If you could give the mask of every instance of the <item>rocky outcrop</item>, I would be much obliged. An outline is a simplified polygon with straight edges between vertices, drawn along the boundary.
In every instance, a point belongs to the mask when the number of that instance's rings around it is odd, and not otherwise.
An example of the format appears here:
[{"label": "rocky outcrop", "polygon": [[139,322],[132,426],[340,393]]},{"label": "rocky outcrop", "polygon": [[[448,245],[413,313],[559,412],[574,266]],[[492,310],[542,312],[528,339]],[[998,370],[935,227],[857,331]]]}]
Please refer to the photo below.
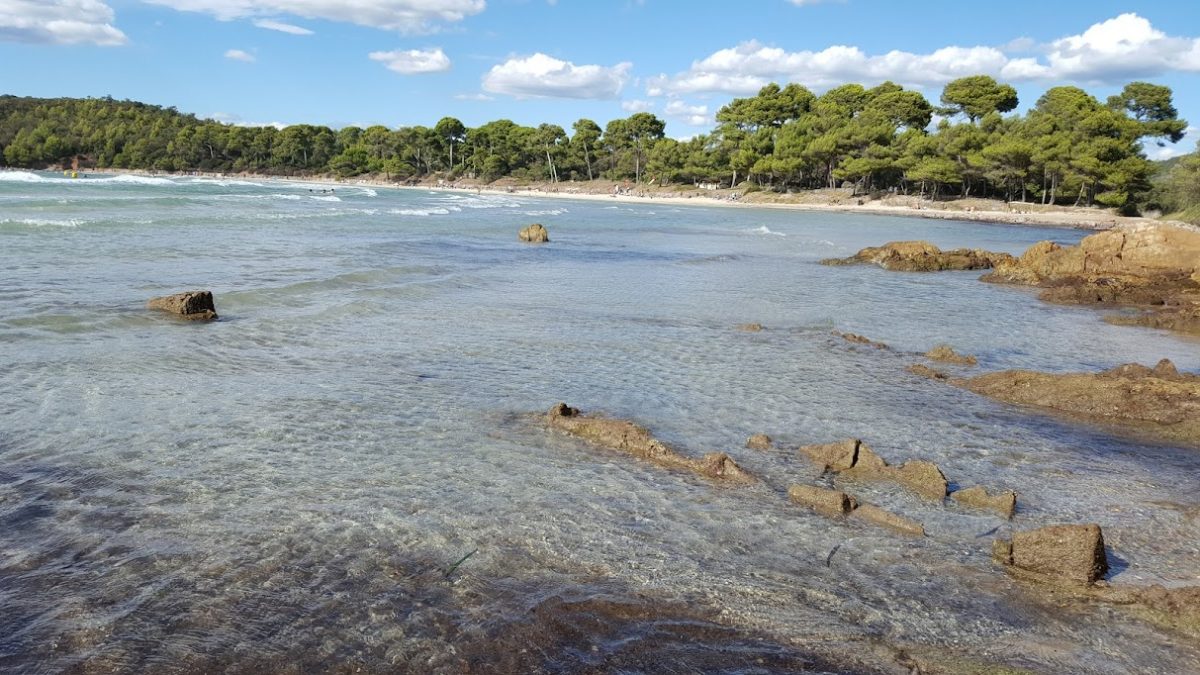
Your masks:
[{"label": "rocky outcrop", "polygon": [[788,495],[792,502],[809,507],[818,512],[830,516],[846,515],[858,507],[856,500],[845,492],[827,488],[797,484],[789,487]]},{"label": "rocky outcrop", "polygon": [[550,410],[546,418],[547,423],[550,427],[584,439],[600,446],[628,454],[670,469],[685,471],[710,479],[735,483],[749,483],[755,480],[751,474],[740,467],[734,460],[724,453],[710,453],[699,459],[688,457],[673,449],[653,437],[648,430],[630,421],[583,414],[578,410],[560,402]]},{"label": "rocky outcrop", "polygon": [[1164,360],[1153,368],[1132,363],[1099,373],[1079,373],[1053,374],[1022,370],[999,371],[952,382],[976,393],[1006,402],[1040,407],[1099,422],[1113,424],[1171,442],[1200,446],[1200,376],[1180,374],[1169,360]]},{"label": "rocky outcrop", "polygon": [[[981,278],[986,281],[1043,287],[1042,300],[1056,303],[1134,307],[1150,309],[1145,315],[1127,320],[1134,324],[1200,333],[1200,229],[1188,226],[1159,223],[1132,225],[1090,235],[1075,246],[1063,246],[1047,241],[1036,243],[1018,258],[998,263],[993,272]],[[1115,322],[1124,323],[1126,317],[1117,317]]]},{"label": "rocky outcrop", "polygon": [[208,291],[191,291],[166,296],[151,298],[147,304],[147,308],[168,312],[189,320],[211,321],[218,318],[215,308],[212,293]]},{"label": "rocky outcrop", "polygon": [[853,256],[842,259],[827,259],[820,262],[826,265],[874,264],[888,270],[916,272],[958,270],[974,270],[989,269],[1014,259],[1008,253],[997,253],[976,249],[957,249],[944,251],[926,241],[898,241],[885,244],[879,247],[864,248]]},{"label": "rocky outcrop", "polygon": [[993,494],[980,485],[969,488],[957,490],[950,494],[951,498],[962,505],[977,509],[993,511],[1006,519],[1011,519],[1015,512],[1017,496],[1015,492],[1008,490]]},{"label": "rocky outcrop", "polygon": [[749,449],[762,450],[767,450],[773,448],[773,441],[767,434],[758,433],[749,437],[746,442],[745,447]]},{"label": "rocky outcrop", "polygon": [[895,482],[927,498],[940,500],[947,495],[948,481],[936,464],[923,460],[910,460],[899,466],[891,466],[859,439],[849,439],[835,443],[800,447],[800,452],[826,471],[836,473],[853,480],[886,480]]},{"label": "rocky outcrop", "polygon": [[1011,540],[997,540],[993,546],[993,558],[1006,568],[1038,580],[1052,583],[1091,584],[1102,578],[1108,568],[1101,528],[1097,524],[1071,525],[1052,525],[1028,531],[1014,533]]},{"label": "rocky outcrop", "polygon": [[978,360],[975,356],[958,354],[951,346],[943,344],[935,347],[925,353],[925,357],[931,360],[941,362],[957,365],[972,366],[977,365]]},{"label": "rocky outcrop", "polygon": [[519,240],[523,242],[534,243],[543,243],[550,242],[548,232],[544,226],[538,223],[534,223],[523,228],[519,231]]},{"label": "rocky outcrop", "polygon": [[848,342],[870,346],[876,349],[885,350],[891,350],[890,346],[884,343],[875,341],[861,335],[853,333],[845,333],[834,331],[834,335],[840,337]]}]

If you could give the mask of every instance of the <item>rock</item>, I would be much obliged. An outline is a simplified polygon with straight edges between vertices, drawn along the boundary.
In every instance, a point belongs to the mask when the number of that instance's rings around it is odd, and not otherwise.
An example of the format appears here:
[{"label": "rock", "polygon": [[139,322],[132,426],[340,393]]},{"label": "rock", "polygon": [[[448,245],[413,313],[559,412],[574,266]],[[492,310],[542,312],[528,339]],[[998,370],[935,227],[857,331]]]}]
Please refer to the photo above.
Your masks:
[{"label": "rock", "polygon": [[865,445],[858,439],[848,439],[843,441],[827,444],[803,446],[798,450],[815,463],[823,467],[824,471],[839,472],[853,467],[858,459],[859,449]]},{"label": "rock", "polygon": [[948,345],[943,344],[934,347],[925,354],[926,358],[936,361],[960,365],[977,365],[978,361],[975,356],[958,354],[953,348]]},{"label": "rock", "polygon": [[690,458],[669,447],[653,437],[648,430],[630,421],[582,414],[578,409],[559,402],[550,410],[546,417],[548,426],[587,440],[597,445],[638,457],[667,468],[685,471],[707,478],[729,482],[746,483],[755,481],[753,475],[741,468],[734,460],[724,453],[710,453],[699,459]]},{"label": "rock", "polygon": [[753,435],[748,438],[745,447],[749,449],[762,450],[769,450],[772,446],[772,439],[765,434],[759,433]]},{"label": "rock", "polygon": [[998,540],[993,546],[993,557],[1001,564],[1032,575],[1037,579],[1050,582],[1064,582],[1078,584],[1090,584],[1102,578],[1108,569],[1101,528],[1096,524],[1072,525],[1053,525],[1023,532],[1016,532],[1010,541]]},{"label": "rock", "polygon": [[922,241],[900,241],[887,243],[882,246],[865,248],[849,258],[821,260],[821,264],[832,265],[863,264],[875,264],[888,270],[918,272],[930,271],[990,269],[998,264],[1016,260],[1010,254],[997,253],[976,249],[959,249],[943,251],[932,244]]},{"label": "rock", "polygon": [[759,332],[763,331],[765,327],[759,323],[748,323],[746,324],[740,324],[736,327],[738,331],[749,332]]},{"label": "rock", "polygon": [[524,242],[535,243],[541,243],[550,242],[548,232],[544,226],[538,223],[534,223],[521,229],[519,233],[519,240]]},{"label": "rock", "polygon": [[1138,589],[1133,593],[1132,600],[1135,611],[1158,625],[1188,633],[1194,636],[1200,636],[1200,587],[1185,587],[1168,589],[1159,585]]},{"label": "rock", "polygon": [[922,537],[926,535],[922,524],[918,522],[880,508],[871,504],[861,504],[852,511],[853,516],[860,518],[874,524],[892,529],[902,533]]},{"label": "rock", "polygon": [[1139,307],[1149,309],[1141,316],[1112,318],[1114,323],[1124,323],[1200,333],[1200,228],[1177,224],[1157,223],[1129,225],[1087,236],[1076,246],[1061,246],[1052,242],[1041,242],[1031,247],[1019,258],[1001,262],[983,280],[992,282],[1030,285],[1044,288],[1041,299],[1057,303]]},{"label": "rock", "polygon": [[1000,371],[950,382],[979,394],[1010,403],[1028,405],[1065,413],[1090,421],[1111,424],[1169,442],[1200,446],[1200,376],[1179,374],[1169,362],[1153,369],[1137,364],[1129,364],[1099,373],[1077,373],[1053,374],[1022,370]]},{"label": "rock", "polygon": [[907,367],[907,371],[925,378],[936,380],[947,380],[950,378],[945,373],[921,364],[915,364]]},{"label": "rock", "polygon": [[1015,512],[1017,494],[1010,490],[999,492],[991,495],[982,485],[969,488],[953,491],[949,496],[960,504],[974,508],[994,511],[1006,519],[1011,519]]},{"label": "rock", "polygon": [[216,320],[218,316],[215,309],[212,293],[208,291],[191,291],[150,299],[147,304],[148,309],[162,310],[190,320]]},{"label": "rock", "polygon": [[804,446],[799,449],[801,453],[828,472],[838,473],[850,479],[863,480],[888,480],[896,482],[923,496],[934,499],[945,498],[948,483],[944,475],[934,463],[923,460],[911,460],[898,467],[888,465],[886,461],[859,439],[848,439],[834,443]]},{"label": "rock", "polygon": [[861,344],[870,346],[876,349],[885,350],[890,350],[890,346],[884,343],[874,341],[864,336],[852,333],[843,333],[834,331],[833,335],[840,337],[845,340],[857,344]]},{"label": "rock", "polygon": [[847,514],[854,510],[857,505],[855,500],[844,492],[826,488],[796,484],[789,487],[788,496],[793,502],[807,506],[825,515],[834,516]]}]

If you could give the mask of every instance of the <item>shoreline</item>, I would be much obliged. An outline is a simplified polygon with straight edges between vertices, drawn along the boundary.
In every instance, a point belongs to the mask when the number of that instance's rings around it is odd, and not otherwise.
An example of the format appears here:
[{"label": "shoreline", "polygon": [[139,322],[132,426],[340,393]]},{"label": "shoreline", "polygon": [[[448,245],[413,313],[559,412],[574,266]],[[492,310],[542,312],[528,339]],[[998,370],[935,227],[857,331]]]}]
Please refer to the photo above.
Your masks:
[{"label": "shoreline", "polygon": [[[642,204],[653,203],[681,206],[732,208],[752,208],[967,221],[1023,226],[1053,227],[1097,231],[1133,224],[1178,222],[1145,217],[1122,216],[1098,208],[1050,206],[1025,202],[1005,202],[968,198],[939,203],[909,195],[888,195],[878,199],[853,195],[849,189],[819,190],[787,194],[733,190],[703,190],[681,186],[632,188],[623,183],[601,180],[587,182],[537,183],[522,184],[508,177],[486,185],[460,181],[448,184],[443,181],[407,185],[374,177],[340,179],[327,176],[301,177],[245,173],[237,174],[210,172],[172,172],[109,168],[84,170],[84,174],[201,177],[222,180],[251,180],[331,186],[362,186],[402,190],[418,190],[497,195],[515,195],[538,198]],[[1002,204],[1006,210],[997,210]]]}]

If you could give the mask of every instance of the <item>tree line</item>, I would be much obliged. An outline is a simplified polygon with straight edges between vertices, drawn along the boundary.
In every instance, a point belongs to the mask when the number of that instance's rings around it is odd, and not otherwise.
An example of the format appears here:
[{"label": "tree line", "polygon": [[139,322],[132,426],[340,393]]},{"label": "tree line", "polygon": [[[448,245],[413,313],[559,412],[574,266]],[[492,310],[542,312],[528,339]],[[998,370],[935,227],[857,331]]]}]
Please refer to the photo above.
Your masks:
[{"label": "tree line", "polygon": [[782,191],[849,186],[860,192],[892,191],[934,197],[977,196],[1046,203],[1098,204],[1130,210],[1167,199],[1142,146],[1179,142],[1188,123],[1178,118],[1169,87],[1136,81],[1103,102],[1076,86],[1051,87],[1025,114],[1011,114],[1019,104],[1016,90],[987,76],[971,76],[947,83],[936,107],[920,93],[889,82],[870,88],[850,83],[817,95],[799,84],[767,85],[754,96],[733,100],[718,111],[714,130],[684,141],[666,138],[664,121],[645,111],[601,125],[581,118],[567,131],[554,123],[529,127],[500,119],[472,129],[450,116],[432,126],[343,128],[308,125],[246,127],[206,120],[168,108],[108,98],[54,99],[0,97],[0,160],[9,167],[54,167],[81,156],[97,167],[181,171],[245,172],[284,175],[330,174],[348,178],[371,173],[401,183],[435,176],[451,180],[467,177],[488,182],[504,177],[555,182],[601,178],[643,184],[716,184]]}]

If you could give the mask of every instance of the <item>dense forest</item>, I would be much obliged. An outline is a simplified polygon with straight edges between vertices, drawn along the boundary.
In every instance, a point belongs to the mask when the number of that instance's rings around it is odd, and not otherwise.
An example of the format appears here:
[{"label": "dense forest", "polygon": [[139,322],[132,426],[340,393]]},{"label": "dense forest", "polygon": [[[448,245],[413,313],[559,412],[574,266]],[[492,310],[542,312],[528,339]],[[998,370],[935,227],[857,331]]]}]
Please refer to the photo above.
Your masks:
[{"label": "dense forest", "polygon": [[430,177],[491,181],[504,177],[555,182],[599,178],[647,183],[708,183],[781,191],[850,185],[861,192],[894,191],[931,197],[980,196],[1045,203],[1103,205],[1131,211],[1146,207],[1184,210],[1200,204],[1200,161],[1193,155],[1160,177],[1142,145],[1179,142],[1187,125],[1178,116],[1168,87],[1136,81],[1102,102],[1079,87],[1049,88],[1024,115],[1011,113],[1019,106],[1016,90],[987,76],[972,76],[947,84],[936,107],[920,93],[889,82],[870,88],[850,83],[817,95],[797,84],[765,86],[756,96],[736,99],[719,110],[713,132],[682,141],[664,137],[664,121],[645,111],[601,125],[586,118],[573,123],[570,135],[559,125],[522,126],[502,119],[472,129],[448,116],[431,127],[347,127],[336,130],[323,126],[243,127],[206,120],[169,108],[112,99],[43,99],[0,96],[0,164],[27,169],[63,165],[78,157],[90,166],[171,171],[193,170],[291,175],[329,174],[344,177],[373,174],[402,183]]}]

